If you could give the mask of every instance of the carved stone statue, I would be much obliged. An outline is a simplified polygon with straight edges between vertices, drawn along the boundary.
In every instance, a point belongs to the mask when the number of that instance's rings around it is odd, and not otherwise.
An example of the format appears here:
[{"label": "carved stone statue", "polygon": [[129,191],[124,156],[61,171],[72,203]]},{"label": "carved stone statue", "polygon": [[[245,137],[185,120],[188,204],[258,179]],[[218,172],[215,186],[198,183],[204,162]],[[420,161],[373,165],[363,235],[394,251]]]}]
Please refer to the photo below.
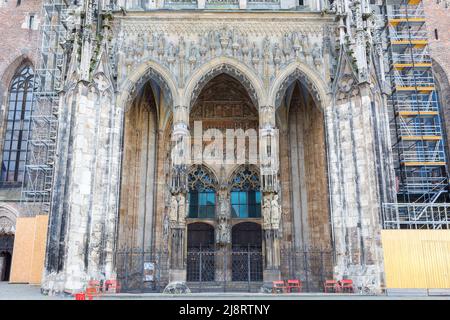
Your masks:
[{"label": "carved stone statue", "polygon": [[270,52],[270,41],[268,37],[266,36],[263,41],[263,52],[264,56],[268,57]]},{"label": "carved stone statue", "polygon": [[185,222],[186,212],[186,207],[185,198],[183,195],[179,194],[178,194],[177,198],[178,206],[178,214],[177,219],[178,223],[183,223]]},{"label": "carved stone statue", "polygon": [[164,55],[165,47],[165,38],[163,34],[162,33],[158,35],[158,48],[157,50],[159,55],[162,56]]},{"label": "carved stone statue", "polygon": [[283,41],[283,52],[286,58],[291,55],[292,49],[292,42],[287,32],[284,36]]},{"label": "carved stone statue", "polygon": [[275,43],[273,51],[273,60],[275,65],[278,66],[281,62],[281,51],[279,47],[278,43]]},{"label": "carved stone statue", "polygon": [[200,47],[199,51],[202,58],[203,57],[207,54],[208,48],[207,49],[208,41],[208,36],[207,34],[203,36],[200,36],[201,40],[200,43]]},{"label": "carved stone statue", "polygon": [[179,42],[179,48],[178,55],[181,61],[182,60],[184,59],[186,55],[185,42],[183,36],[181,36]]},{"label": "carved stone statue", "polygon": [[229,223],[229,218],[226,216],[222,214],[218,216],[218,221],[216,235],[216,242],[220,244],[226,244],[230,243],[231,239],[231,235],[230,233],[231,227]]},{"label": "carved stone statue", "polygon": [[312,50],[312,54],[315,66],[316,65],[320,65],[322,61],[322,52],[320,46],[316,43],[313,48]]},{"label": "carved stone statue", "polygon": [[257,66],[260,60],[260,51],[255,42],[253,43],[252,54],[252,62],[255,67]]},{"label": "carved stone statue", "polygon": [[197,59],[197,47],[194,41],[191,41],[190,48],[189,61],[193,66],[196,63]]},{"label": "carved stone statue", "polygon": [[166,214],[164,217],[163,226],[163,237],[166,239],[169,233],[170,222],[169,219],[169,215]]},{"label": "carved stone statue", "polygon": [[178,212],[177,214],[178,209],[178,205],[176,197],[173,195],[172,194],[170,201],[169,215],[169,219],[171,224],[175,224],[177,222],[178,218]]},{"label": "carved stone statue", "polygon": [[263,229],[270,229],[271,217],[270,219],[271,211],[270,199],[266,198],[264,198],[262,209],[263,219]]},{"label": "carved stone statue", "polygon": [[278,202],[278,195],[274,195],[274,196],[271,202],[271,224],[273,229],[279,229],[279,225],[281,217],[281,208]]}]

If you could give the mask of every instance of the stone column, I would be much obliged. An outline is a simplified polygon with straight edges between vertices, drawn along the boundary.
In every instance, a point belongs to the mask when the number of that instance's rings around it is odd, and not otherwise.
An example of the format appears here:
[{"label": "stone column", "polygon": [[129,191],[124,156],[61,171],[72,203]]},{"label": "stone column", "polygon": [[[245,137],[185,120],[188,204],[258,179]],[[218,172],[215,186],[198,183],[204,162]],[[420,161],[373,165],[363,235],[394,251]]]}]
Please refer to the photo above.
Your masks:
[{"label": "stone column", "polygon": [[372,106],[370,85],[366,83],[358,83],[350,74],[344,74],[339,81],[339,88],[335,94],[335,99],[332,104],[325,108],[325,116],[328,147],[330,207],[335,253],[335,263],[334,274],[337,279],[347,278],[352,279],[356,287],[367,287],[376,292],[383,282],[383,260],[381,244],[381,203],[388,200],[383,194],[382,188],[390,189],[393,182],[391,174],[380,175],[380,170],[386,170],[380,163],[384,162],[391,166],[392,162],[391,155],[377,156],[379,146],[386,143],[380,140],[389,139],[380,137],[380,132],[388,132],[387,121],[377,121],[376,110],[385,106]]},{"label": "stone column", "polygon": [[231,261],[232,257],[231,254],[232,250],[231,245],[231,217],[229,193],[226,185],[222,185],[218,194],[218,202],[220,206],[217,210],[216,217],[217,217],[215,237],[217,252],[215,263],[216,274],[215,281],[231,281],[231,276],[232,272],[231,267]]},{"label": "stone column", "polygon": [[264,257],[265,258],[263,275],[264,281],[268,282],[280,279],[280,256],[281,222],[281,207],[279,197],[280,190],[278,181],[279,165],[279,157],[278,148],[279,144],[278,137],[278,131],[275,127],[275,108],[271,106],[265,106],[260,108],[260,132],[259,136],[261,180],[262,202],[263,227]]},{"label": "stone column", "polygon": [[172,137],[171,164],[171,197],[169,210],[170,232],[169,244],[170,264],[169,281],[186,281],[186,272],[187,234],[186,222],[187,208],[187,195],[188,189],[187,172],[190,161],[190,140],[188,126],[188,108],[184,106],[176,106],[174,109]]},{"label": "stone column", "polygon": [[42,287],[43,291],[48,293],[75,292],[83,290],[89,279],[102,280],[115,278],[114,256],[116,228],[118,214],[121,149],[120,151],[123,111],[115,106],[115,95],[113,78],[109,64],[109,58],[106,41],[100,46],[99,61],[92,72],[90,79],[84,78],[90,68],[89,59],[83,56],[90,54],[90,38],[88,33],[84,39],[81,61],[78,65],[77,52],[77,45],[75,44],[68,74],[72,75],[66,84],[67,91],[61,94],[59,113],[57,156],[55,163],[55,173],[48,236],[48,248]]}]

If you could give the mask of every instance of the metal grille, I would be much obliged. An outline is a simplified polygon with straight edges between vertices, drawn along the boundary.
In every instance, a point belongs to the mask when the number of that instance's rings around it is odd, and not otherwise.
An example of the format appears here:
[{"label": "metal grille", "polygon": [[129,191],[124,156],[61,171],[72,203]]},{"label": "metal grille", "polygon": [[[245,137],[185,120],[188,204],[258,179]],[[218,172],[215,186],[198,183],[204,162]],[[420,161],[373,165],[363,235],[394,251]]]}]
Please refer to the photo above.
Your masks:
[{"label": "metal grille", "polygon": [[325,280],[333,279],[333,251],[330,249],[282,249],[281,254],[282,278],[297,279],[302,281],[304,292],[323,292],[323,284]]},{"label": "metal grille", "polygon": [[[187,284],[192,292],[228,292],[235,291],[257,292],[261,289],[263,282],[264,257],[259,248],[246,248],[240,247],[233,250],[221,248],[189,248],[186,258],[186,272]],[[134,249],[123,249],[117,252],[116,256],[117,276],[123,292],[137,293],[142,292],[162,292],[168,283],[169,269],[169,257],[168,252],[158,252],[154,253],[136,248]],[[302,281],[303,287],[302,292],[323,292],[323,284],[326,279],[333,279],[333,251],[329,249],[281,249],[281,280],[298,279]],[[153,263],[152,281],[145,278],[146,272],[143,265],[149,262]]]},{"label": "metal grille", "polygon": [[[167,252],[157,252],[145,251],[139,248],[127,249],[120,249],[116,254],[116,262],[117,278],[121,286],[121,291],[124,292],[136,293],[141,292],[161,292],[168,283],[168,259],[169,257]],[[149,263],[153,265],[153,272],[149,273],[150,270],[145,270],[145,265]]]}]

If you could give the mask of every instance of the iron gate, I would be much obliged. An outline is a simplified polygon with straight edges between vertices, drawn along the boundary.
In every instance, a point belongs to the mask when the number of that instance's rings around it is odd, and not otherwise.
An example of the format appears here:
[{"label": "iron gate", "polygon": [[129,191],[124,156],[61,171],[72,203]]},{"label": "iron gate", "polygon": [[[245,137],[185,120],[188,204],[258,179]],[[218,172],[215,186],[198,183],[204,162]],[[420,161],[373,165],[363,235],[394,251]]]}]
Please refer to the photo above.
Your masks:
[{"label": "iron gate", "polygon": [[333,279],[333,275],[334,255],[332,250],[328,248],[311,248],[291,249],[281,249],[281,269],[282,277],[292,279],[298,279],[302,281],[303,286],[302,291],[307,292],[323,292],[323,284],[325,280]]},{"label": "iron gate", "polygon": [[263,277],[263,256],[260,248],[249,248],[234,248],[231,250],[223,248],[189,248],[187,255],[187,278],[188,286],[194,291],[258,291],[262,285]]},{"label": "iron gate", "polygon": [[168,273],[169,257],[167,252],[158,251],[158,252],[145,251],[139,248],[126,249],[122,249],[116,252],[116,262],[117,278],[121,286],[121,292],[162,292],[162,291],[168,283]]},{"label": "iron gate", "polygon": [[[259,291],[263,283],[263,253],[256,248],[234,248],[234,250],[226,250],[222,248],[207,248],[195,249],[189,248],[186,258],[187,285],[193,292],[200,291]],[[150,252],[136,248],[119,250],[116,254],[117,277],[121,285],[122,292],[162,292],[168,283],[169,269],[169,257],[168,252]],[[302,292],[323,292],[323,284],[325,280],[333,278],[333,251],[328,249],[281,249],[281,276],[282,280],[291,279],[300,279],[303,284]],[[153,264],[152,280],[146,279],[145,263]]]}]

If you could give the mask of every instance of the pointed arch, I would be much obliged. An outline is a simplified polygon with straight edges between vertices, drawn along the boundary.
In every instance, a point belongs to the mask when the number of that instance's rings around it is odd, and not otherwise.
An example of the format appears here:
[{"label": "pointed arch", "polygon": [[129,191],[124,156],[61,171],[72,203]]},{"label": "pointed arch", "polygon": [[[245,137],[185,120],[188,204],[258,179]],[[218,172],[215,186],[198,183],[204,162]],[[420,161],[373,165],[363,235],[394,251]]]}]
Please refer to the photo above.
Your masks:
[{"label": "pointed arch", "polygon": [[15,232],[15,228],[17,217],[19,216],[19,212],[16,209],[9,205],[0,203],[0,234],[14,234]]},{"label": "pointed arch", "polygon": [[117,107],[127,111],[130,104],[135,97],[147,82],[152,81],[158,85],[164,93],[165,98],[168,106],[175,106],[179,105],[179,93],[177,87],[176,82],[172,77],[170,71],[159,63],[150,60],[144,63],[143,63],[136,68],[131,73],[123,82],[119,89],[120,94],[117,98]]},{"label": "pointed arch", "polygon": [[183,103],[191,109],[201,91],[208,82],[219,74],[226,74],[238,80],[246,89],[252,101],[257,108],[261,105],[265,105],[266,101],[266,96],[263,84],[260,78],[246,65],[234,59],[227,57],[220,57],[210,61],[195,71],[187,81],[183,97]]},{"label": "pointed arch", "polygon": [[319,74],[304,63],[298,62],[294,62],[284,68],[273,82],[268,95],[268,103],[272,106],[279,107],[287,89],[293,82],[298,80],[309,90],[317,105],[322,111],[329,101],[328,88],[326,84]]}]

